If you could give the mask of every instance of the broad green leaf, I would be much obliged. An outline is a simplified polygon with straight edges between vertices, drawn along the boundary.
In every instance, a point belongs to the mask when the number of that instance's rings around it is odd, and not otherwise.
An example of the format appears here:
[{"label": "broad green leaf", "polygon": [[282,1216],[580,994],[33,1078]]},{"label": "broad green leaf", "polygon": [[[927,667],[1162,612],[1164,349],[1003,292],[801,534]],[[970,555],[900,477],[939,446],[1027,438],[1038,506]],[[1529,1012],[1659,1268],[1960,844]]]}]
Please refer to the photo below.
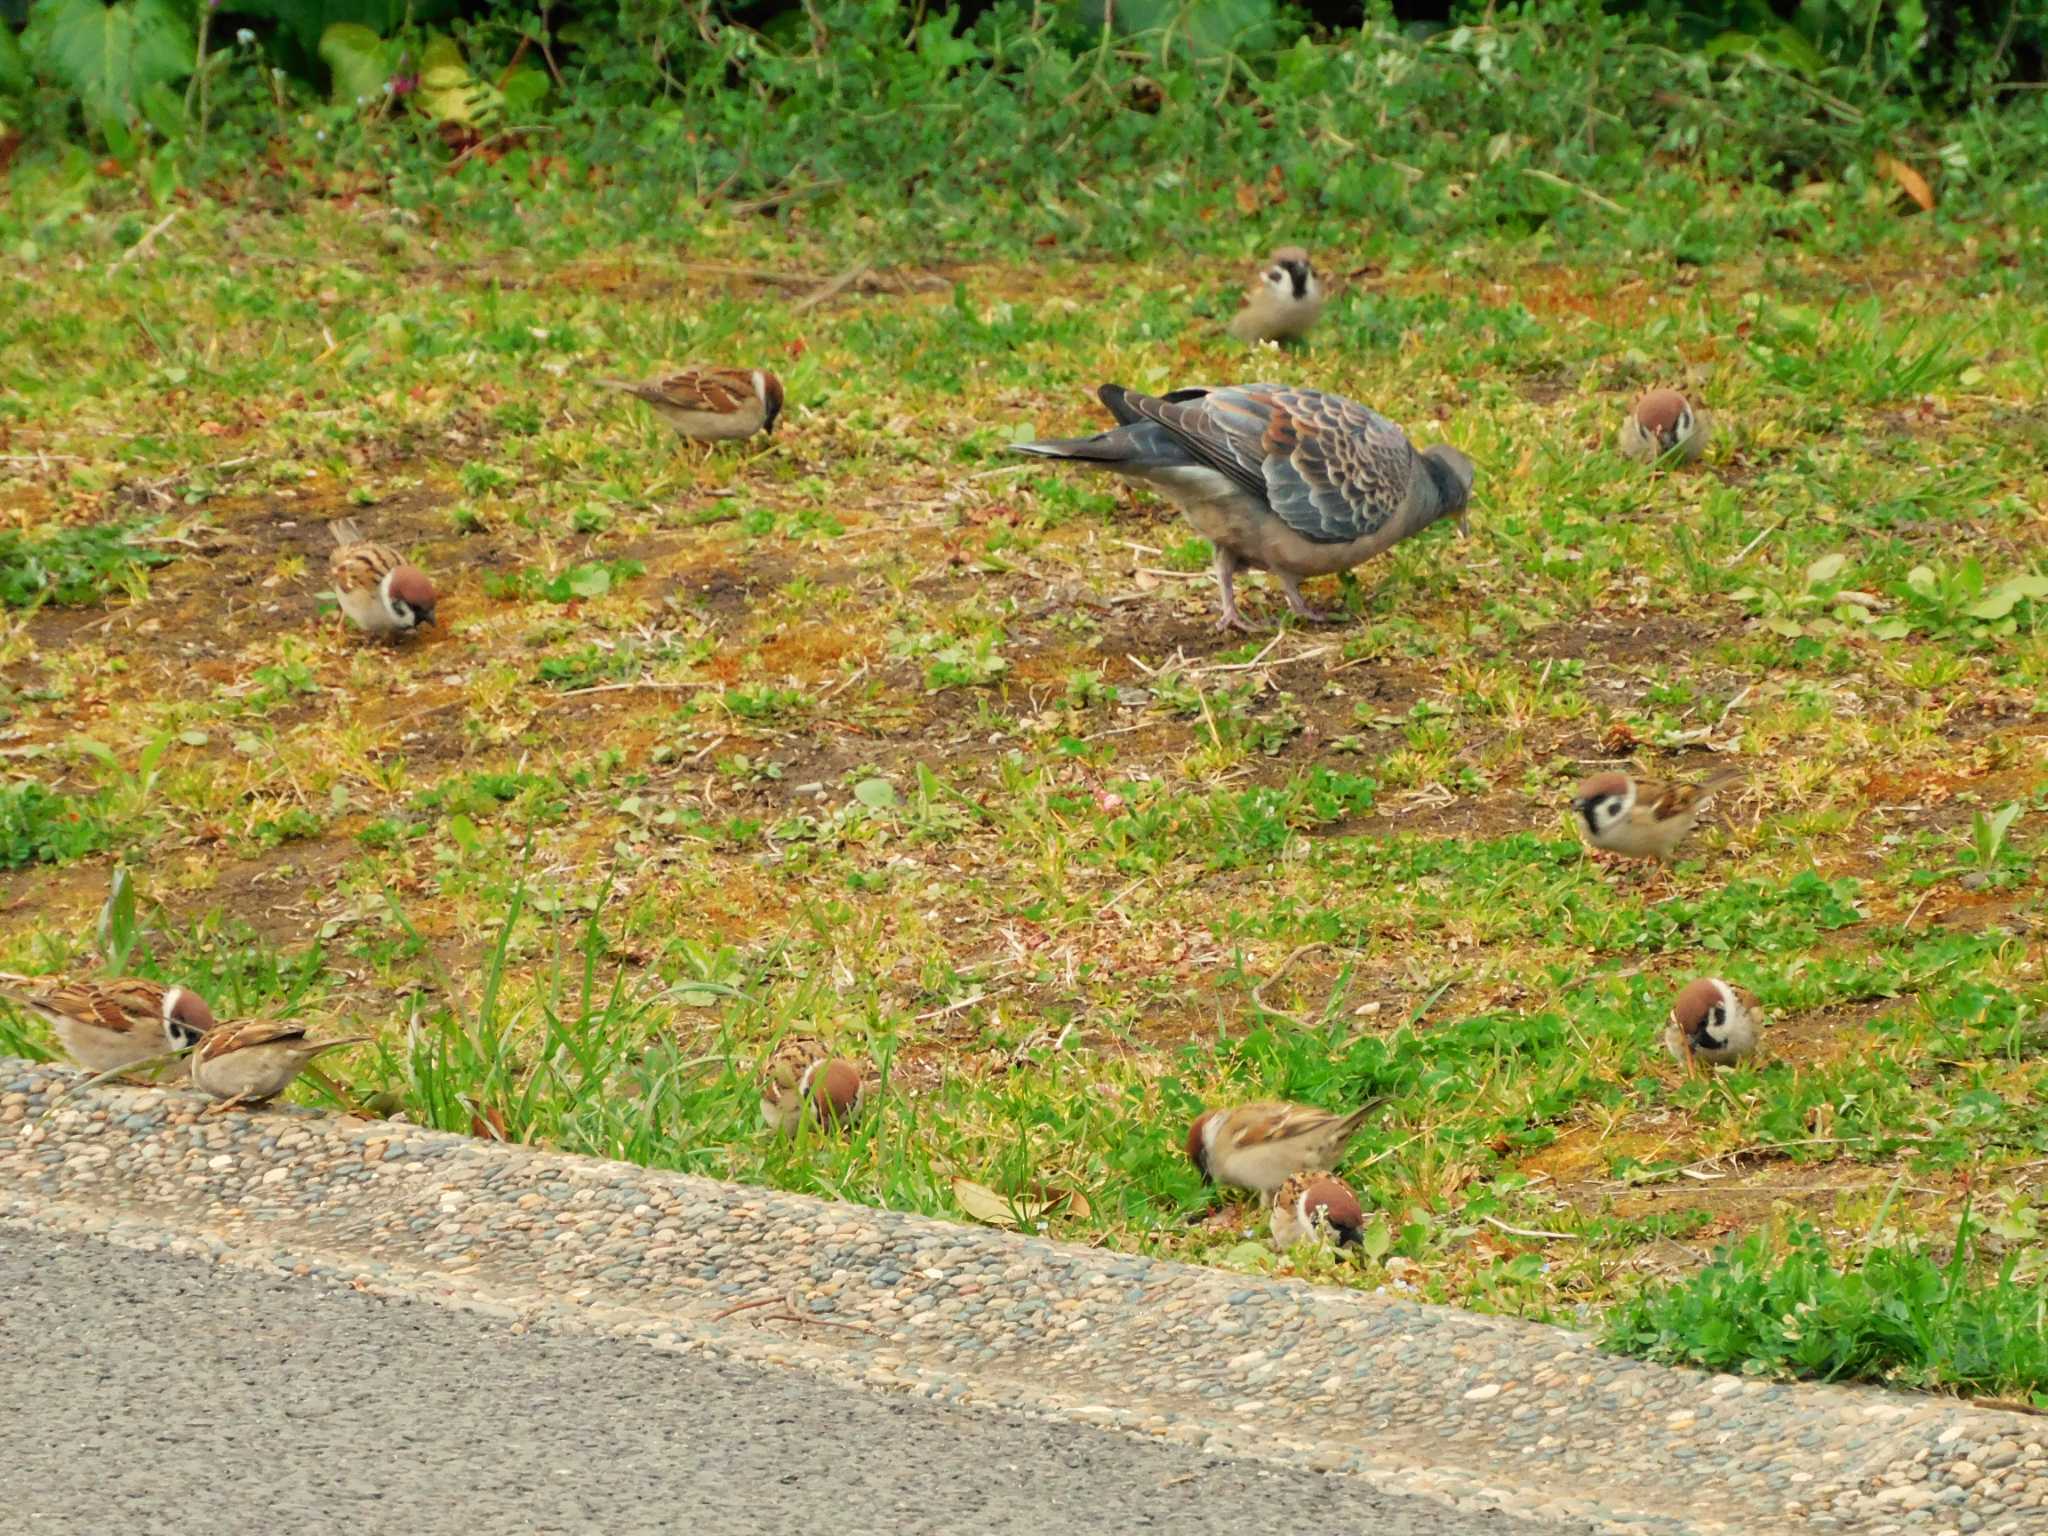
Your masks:
[{"label": "broad green leaf", "polygon": [[32,87],[32,74],[27,57],[11,29],[0,25],[0,94],[19,96],[27,94]]},{"label": "broad green leaf", "polygon": [[102,126],[128,123],[138,112],[142,95],[149,87],[183,81],[192,72],[197,38],[171,0],[125,0],[110,6],[95,0],[37,0],[22,35],[21,49],[39,70],[76,93],[90,121]]},{"label": "broad green leaf", "polygon": [[423,52],[418,86],[414,99],[419,108],[436,120],[475,128],[500,112],[503,99],[492,86],[473,75],[453,39],[441,34],[430,39]]},{"label": "broad green leaf", "polygon": [[863,804],[877,810],[892,808],[897,802],[897,793],[888,780],[876,777],[863,780],[854,788],[855,798]]},{"label": "broad green leaf", "polygon": [[577,597],[588,598],[600,597],[609,592],[612,583],[611,572],[604,565],[592,563],[577,567],[567,574],[568,590]]},{"label": "broad green leaf", "polygon": [[367,27],[357,23],[337,22],[327,28],[320,38],[318,53],[322,61],[328,65],[332,78],[331,101],[338,105],[351,105],[373,101],[381,97],[390,72],[384,40]]},{"label": "broad green leaf", "polygon": [[1366,1256],[1376,1261],[1383,1258],[1390,1250],[1392,1245],[1392,1231],[1385,1216],[1378,1216],[1361,1235],[1360,1246]]},{"label": "broad green leaf", "polygon": [[1806,572],[1808,585],[1819,585],[1833,579],[1847,566],[1848,558],[1846,554],[1837,552],[1822,557],[1811,564]]},{"label": "broad green leaf", "polygon": [[126,865],[116,865],[112,876],[109,895],[100,913],[97,939],[101,957],[107,969],[116,974],[125,974],[136,940],[136,905],[132,881]]},{"label": "broad green leaf", "polygon": [[546,97],[551,84],[546,72],[537,69],[521,68],[507,78],[502,86],[502,95],[507,111],[516,115],[525,115]]}]

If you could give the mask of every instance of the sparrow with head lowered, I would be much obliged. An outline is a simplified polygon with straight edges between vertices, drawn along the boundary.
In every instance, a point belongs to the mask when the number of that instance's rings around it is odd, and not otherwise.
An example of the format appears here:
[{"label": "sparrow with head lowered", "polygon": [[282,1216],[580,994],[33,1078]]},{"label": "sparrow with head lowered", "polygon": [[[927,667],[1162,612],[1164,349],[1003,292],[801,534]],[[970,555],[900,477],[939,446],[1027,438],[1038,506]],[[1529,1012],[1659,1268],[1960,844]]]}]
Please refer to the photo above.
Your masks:
[{"label": "sparrow with head lowered", "polygon": [[80,1066],[94,1073],[113,1073],[182,1048],[215,1025],[215,1016],[205,999],[187,988],[135,977],[70,982],[0,973],[0,994],[50,1024],[62,1049]]},{"label": "sparrow with head lowered", "polygon": [[329,556],[330,579],[341,610],[356,627],[374,638],[393,639],[411,632],[421,625],[434,623],[438,596],[431,580],[388,545],[366,541],[353,520],[344,518],[329,526],[336,547]]},{"label": "sparrow with head lowered", "polygon": [[1682,393],[1666,388],[1651,390],[1633,404],[1621,425],[1619,443],[1623,456],[1639,462],[1655,462],[1675,450],[1683,462],[1692,463],[1702,458],[1711,432],[1712,418],[1704,409],[1696,409]]},{"label": "sparrow with head lowered", "polygon": [[646,382],[596,379],[597,386],[628,394],[648,404],[663,421],[685,440],[706,443],[743,439],[763,431],[772,432],[785,406],[782,383],[772,371],[709,367],[687,367]]},{"label": "sparrow with head lowered", "polygon": [[1345,1147],[1377,1105],[1376,1100],[1344,1115],[1284,1102],[1265,1102],[1203,1112],[1190,1126],[1185,1151],[1205,1181],[1248,1189],[1268,1197],[1296,1173],[1333,1166],[1340,1159]]},{"label": "sparrow with head lowered", "polygon": [[1325,302],[1325,292],[1304,248],[1289,246],[1276,250],[1269,261],[1257,272],[1247,290],[1244,305],[1229,324],[1230,335],[1244,342],[1277,342],[1297,339],[1306,333],[1320,315]]},{"label": "sparrow with head lowered", "polygon": [[1155,398],[1109,383],[1097,395],[1120,425],[1095,437],[1015,444],[1010,451],[1094,466],[1147,485],[1173,501],[1212,545],[1221,606],[1218,630],[1252,628],[1238,613],[1233,582],[1240,569],[1268,569],[1278,576],[1292,612],[1312,622],[1322,620],[1298,590],[1301,579],[1348,570],[1442,518],[1456,518],[1461,529],[1475,469],[1469,457],[1441,443],[1418,455],[1402,428],[1369,408],[1321,391],[1259,383],[1223,388],[1189,387]]},{"label": "sparrow with head lowered", "polygon": [[1273,1246],[1284,1253],[1305,1240],[1340,1246],[1356,1246],[1362,1239],[1364,1224],[1362,1206],[1350,1188],[1332,1173],[1318,1169],[1295,1174],[1282,1183],[1273,1194],[1268,1226]]},{"label": "sparrow with head lowered", "polygon": [[1692,981],[1676,995],[1663,1039],[1672,1056],[1691,1074],[1702,1060],[1710,1066],[1733,1065],[1756,1051],[1763,1021],[1754,997],[1718,978],[1702,978]]},{"label": "sparrow with head lowered", "polygon": [[1575,792],[1571,807],[1582,838],[1593,848],[1631,858],[1652,858],[1667,865],[1696,825],[1715,791],[1742,777],[1737,771],[1718,774],[1700,786],[1633,778],[1621,772],[1602,773],[1583,780]]},{"label": "sparrow with head lowered", "polygon": [[184,1034],[178,1043],[192,1046],[190,1077],[195,1086],[218,1101],[216,1109],[262,1104],[282,1093],[317,1056],[328,1050],[369,1040],[369,1035],[317,1041],[307,1038],[306,1025],[290,1020],[249,1020],[220,1025],[199,1034]]},{"label": "sparrow with head lowered", "polygon": [[764,1061],[761,1068],[761,1108],[765,1123],[779,1135],[794,1136],[804,1122],[807,1105],[814,1125],[842,1129],[856,1123],[864,1110],[869,1087],[859,1066],[850,1059],[833,1055],[816,1037],[797,1036],[784,1039]]}]

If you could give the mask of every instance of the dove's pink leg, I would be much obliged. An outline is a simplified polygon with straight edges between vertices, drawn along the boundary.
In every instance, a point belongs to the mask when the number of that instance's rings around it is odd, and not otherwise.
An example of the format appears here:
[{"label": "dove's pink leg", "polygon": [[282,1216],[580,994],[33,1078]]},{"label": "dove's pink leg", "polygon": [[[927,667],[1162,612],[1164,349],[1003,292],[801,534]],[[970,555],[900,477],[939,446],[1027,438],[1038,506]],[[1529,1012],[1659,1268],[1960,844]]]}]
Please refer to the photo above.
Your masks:
[{"label": "dove's pink leg", "polygon": [[1222,547],[1215,550],[1214,567],[1220,591],[1222,611],[1215,628],[1220,631],[1239,630],[1253,633],[1253,626],[1238,611],[1234,593],[1234,577],[1238,567],[1237,559]]},{"label": "dove's pink leg", "polygon": [[1311,623],[1329,622],[1332,616],[1312,607],[1301,594],[1297,578],[1284,572],[1276,572],[1281,582],[1289,608],[1296,615]]}]

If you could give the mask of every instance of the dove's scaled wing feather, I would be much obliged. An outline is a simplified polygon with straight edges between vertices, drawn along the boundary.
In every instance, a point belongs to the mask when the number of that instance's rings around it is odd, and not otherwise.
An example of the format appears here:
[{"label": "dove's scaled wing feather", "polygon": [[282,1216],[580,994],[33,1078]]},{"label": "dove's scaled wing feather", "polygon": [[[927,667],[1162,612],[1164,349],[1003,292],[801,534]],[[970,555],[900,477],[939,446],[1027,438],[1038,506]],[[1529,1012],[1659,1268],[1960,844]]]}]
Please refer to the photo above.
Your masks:
[{"label": "dove's scaled wing feather", "polygon": [[1401,428],[1368,408],[1316,391],[1269,384],[1254,384],[1208,391],[1192,399],[1156,401],[1137,396],[1130,404],[1164,426],[1197,457],[1261,499],[1280,520],[1303,537],[1319,544],[1343,544],[1375,534],[1407,506],[1417,471],[1415,452]]}]

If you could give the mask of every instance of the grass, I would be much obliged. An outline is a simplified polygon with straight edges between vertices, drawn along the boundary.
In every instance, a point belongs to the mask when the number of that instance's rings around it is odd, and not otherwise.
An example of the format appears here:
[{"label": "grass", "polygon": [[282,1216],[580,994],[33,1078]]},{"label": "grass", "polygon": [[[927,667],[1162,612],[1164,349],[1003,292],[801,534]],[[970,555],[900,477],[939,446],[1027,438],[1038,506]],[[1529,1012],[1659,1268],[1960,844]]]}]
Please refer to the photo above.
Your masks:
[{"label": "grass", "polygon": [[[1569,1321],[1619,1314],[1610,1338],[1671,1357],[2038,1392],[2023,1352],[1988,1374],[1932,1335],[1908,1354],[1705,1333],[1821,1283],[1820,1247],[1873,1256],[1840,1274],[1845,1316],[1896,1293],[1930,1327],[2006,1318],[2044,1266],[2032,1215],[2048,1141],[2043,905],[2048,659],[2048,345],[2037,234],[1908,220],[1859,241],[1753,243],[1706,266],[1643,268],[1628,252],[1373,239],[1317,254],[1353,278],[1306,349],[1249,357],[1222,334],[1238,253],[1103,265],[1027,251],[803,308],[701,259],[827,278],[839,267],[802,227],[709,219],[684,242],[527,244],[371,199],[304,202],[283,215],[196,202],[144,257],[116,267],[118,206],[47,218],[27,200],[0,220],[43,259],[0,278],[10,446],[0,465],[8,550],[100,552],[0,627],[0,712],[10,755],[0,835],[11,969],[86,967],[117,847],[142,891],[134,962],[198,986],[224,1015],[285,1009],[378,1038],[330,1068],[374,1113],[949,1216],[958,1177],[1031,1201],[1058,1236]],[[1472,539],[1433,531],[1315,595],[1343,624],[1219,641],[1202,544],[1152,499],[1007,459],[1011,439],[1099,426],[1089,390],[1276,374],[1368,401],[1481,465]],[[1335,1105],[1386,1095],[1348,1169],[1375,1217],[1357,1264],[1270,1255],[1242,1206],[1215,1215],[1178,1145],[1198,1105],[1275,1094]],[[1623,759],[1653,773],[1747,772],[1664,887],[1595,868],[1572,841],[1562,806],[1581,773]],[[696,358],[776,366],[792,405],[775,439],[696,455],[587,379]],[[849,1136],[785,1146],[761,1130],[751,1062],[798,1029],[866,1054],[886,1082],[878,1113]],[[343,634],[323,600],[326,521],[345,514],[418,559],[443,589],[442,628],[394,649]],[[1672,991],[1709,971],[1755,990],[1771,1020],[1760,1059],[1709,1081],[1681,1079],[1657,1042]],[[1631,391],[1687,377],[1716,410],[1721,436],[1698,470],[1643,471],[1607,448]],[[1276,622],[1278,595],[1252,578],[1247,611]],[[2013,1236],[1959,1244],[1963,1213]]]}]

